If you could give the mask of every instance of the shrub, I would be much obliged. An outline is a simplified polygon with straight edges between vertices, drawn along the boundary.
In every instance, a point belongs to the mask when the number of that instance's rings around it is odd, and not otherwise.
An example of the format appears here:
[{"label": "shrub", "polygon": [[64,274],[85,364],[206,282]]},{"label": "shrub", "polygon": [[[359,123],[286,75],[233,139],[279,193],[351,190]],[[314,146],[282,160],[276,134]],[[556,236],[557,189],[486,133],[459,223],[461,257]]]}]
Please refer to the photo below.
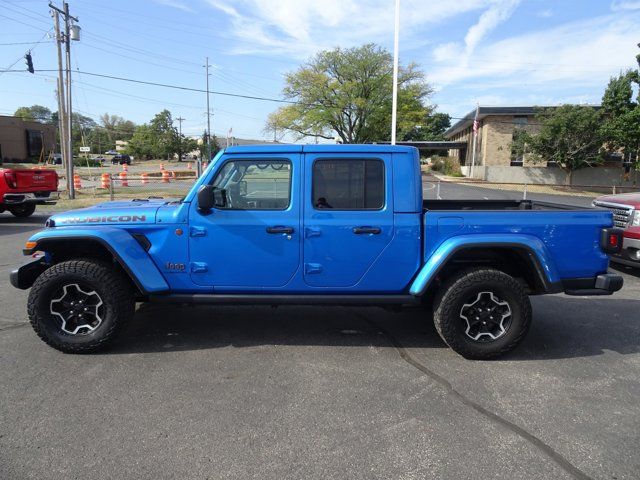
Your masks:
[{"label": "shrub", "polygon": [[74,166],[79,167],[100,167],[102,166],[101,162],[94,159],[78,158],[74,158],[73,160]]},{"label": "shrub", "polygon": [[457,159],[450,157],[436,157],[431,167],[433,171],[441,172],[446,175],[453,176],[462,176],[460,165]]}]

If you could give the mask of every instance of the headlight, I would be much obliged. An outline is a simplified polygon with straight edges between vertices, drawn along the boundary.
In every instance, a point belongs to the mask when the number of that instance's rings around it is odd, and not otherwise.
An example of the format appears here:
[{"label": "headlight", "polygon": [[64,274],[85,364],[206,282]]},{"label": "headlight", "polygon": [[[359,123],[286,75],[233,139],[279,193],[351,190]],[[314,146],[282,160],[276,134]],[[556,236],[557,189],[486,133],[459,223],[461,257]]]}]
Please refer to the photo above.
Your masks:
[{"label": "headlight", "polygon": [[640,226],[640,210],[635,210],[631,221],[631,226]]}]

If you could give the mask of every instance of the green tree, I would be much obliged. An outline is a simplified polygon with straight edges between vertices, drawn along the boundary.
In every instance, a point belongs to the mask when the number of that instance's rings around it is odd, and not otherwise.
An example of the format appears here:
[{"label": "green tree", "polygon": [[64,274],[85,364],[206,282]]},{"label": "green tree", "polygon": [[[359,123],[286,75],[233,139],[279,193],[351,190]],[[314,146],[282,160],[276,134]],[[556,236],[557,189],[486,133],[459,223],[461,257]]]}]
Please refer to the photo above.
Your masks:
[{"label": "green tree", "polygon": [[640,75],[639,71],[630,70],[611,79],[604,93],[602,101],[602,107],[604,119],[603,130],[608,151],[621,151],[626,159],[635,157],[637,162],[640,145],[640,102],[638,96],[634,99],[634,84],[640,88]]},{"label": "green tree", "polygon": [[513,141],[512,150],[515,154],[529,154],[529,158],[535,162],[545,161],[554,162],[566,172],[566,184],[571,185],[572,172],[579,169],[596,166],[603,162],[603,144],[604,140],[603,131],[601,127],[602,119],[600,112],[594,107],[574,105],[563,105],[559,107],[543,109],[538,112],[535,117],[537,122],[541,125],[539,133],[533,134],[523,129],[518,129]]},{"label": "green tree", "polygon": [[110,143],[114,145],[116,140],[128,140],[132,137],[135,130],[135,124],[131,121],[117,115],[111,115],[108,113],[100,115],[100,119],[101,126],[104,130]]},{"label": "green tree", "polygon": [[[207,147],[208,137],[206,129],[201,136],[201,140],[198,144],[198,148],[200,152],[200,156],[203,160],[207,161]],[[211,140],[211,153],[212,157],[216,155],[220,148],[215,135],[212,135]]]},{"label": "green tree", "polygon": [[[265,130],[276,134],[286,130],[298,138],[315,136],[332,140],[336,134],[343,143],[360,143],[390,139],[392,91],[392,72],[393,60],[388,51],[373,44],[368,44],[357,48],[322,51],[297,70],[286,75],[286,85],[283,91],[284,96],[294,103],[281,108],[269,116]],[[433,108],[424,104],[433,91],[424,80],[424,75],[414,63],[400,68],[398,86],[398,120],[397,131],[400,138],[426,118]]]},{"label": "green tree", "polygon": [[159,157],[158,153],[156,140],[153,132],[151,128],[147,123],[136,127],[135,131],[129,142],[126,152],[139,158],[143,158],[150,159]]},{"label": "green tree", "polygon": [[144,124],[136,127],[134,134],[129,141],[128,152],[138,157],[153,158],[168,158],[179,151],[180,145],[180,141],[177,129],[173,125],[173,120],[170,112],[166,109],[155,115],[149,124]]},{"label": "green tree", "polygon": [[448,114],[439,112],[428,115],[422,122],[413,126],[402,138],[402,140],[409,141],[434,141],[445,140],[444,133],[451,125],[451,118]]},{"label": "green tree", "polygon": [[15,111],[14,116],[22,119],[28,121],[37,121],[43,123],[51,123],[53,122],[51,109],[40,105],[34,105],[30,107],[20,107]]}]

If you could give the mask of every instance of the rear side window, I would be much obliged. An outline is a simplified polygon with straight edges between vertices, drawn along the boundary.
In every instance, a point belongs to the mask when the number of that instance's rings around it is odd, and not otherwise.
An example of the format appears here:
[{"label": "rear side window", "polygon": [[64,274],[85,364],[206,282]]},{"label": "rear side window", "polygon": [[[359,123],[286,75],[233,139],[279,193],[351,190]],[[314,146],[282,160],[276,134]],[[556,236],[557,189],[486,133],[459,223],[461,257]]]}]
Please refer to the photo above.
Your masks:
[{"label": "rear side window", "polygon": [[352,210],[378,210],[383,208],[385,202],[384,165],[383,161],[376,159],[325,159],[314,162],[312,185],[313,206],[317,209]]}]

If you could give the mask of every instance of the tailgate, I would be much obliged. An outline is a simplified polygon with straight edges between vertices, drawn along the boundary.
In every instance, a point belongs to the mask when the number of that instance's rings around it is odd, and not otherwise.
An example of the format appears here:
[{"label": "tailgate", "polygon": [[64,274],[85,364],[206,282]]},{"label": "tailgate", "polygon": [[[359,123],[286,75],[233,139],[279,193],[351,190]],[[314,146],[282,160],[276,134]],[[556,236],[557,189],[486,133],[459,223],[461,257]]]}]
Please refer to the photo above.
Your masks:
[{"label": "tailgate", "polygon": [[24,169],[22,170],[14,170],[16,181],[16,190],[23,192],[26,191],[48,191],[57,190],[58,180],[56,172],[52,170],[29,169],[31,170]]}]

